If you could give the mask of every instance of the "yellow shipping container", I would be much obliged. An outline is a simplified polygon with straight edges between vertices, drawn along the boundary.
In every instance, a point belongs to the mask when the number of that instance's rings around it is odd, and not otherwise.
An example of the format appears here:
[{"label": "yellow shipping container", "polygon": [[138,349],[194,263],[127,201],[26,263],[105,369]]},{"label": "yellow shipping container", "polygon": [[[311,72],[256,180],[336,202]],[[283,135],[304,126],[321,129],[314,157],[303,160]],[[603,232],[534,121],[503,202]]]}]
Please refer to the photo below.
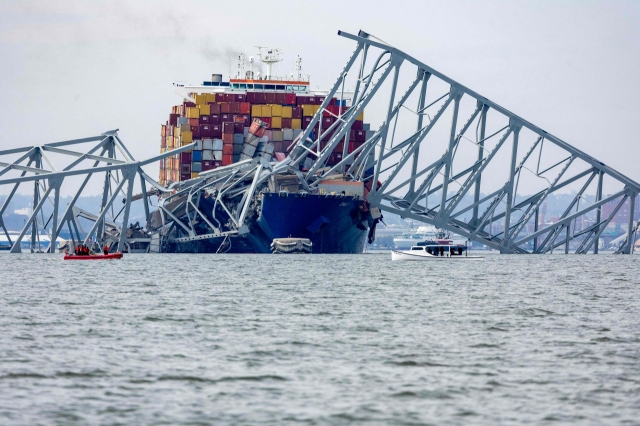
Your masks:
[{"label": "yellow shipping container", "polygon": [[313,116],[315,111],[314,110],[314,105],[304,105],[302,106],[303,110],[303,116]]},{"label": "yellow shipping container", "polygon": [[280,105],[271,105],[271,116],[274,117],[282,117],[282,106]]},{"label": "yellow shipping container", "polygon": [[200,115],[198,107],[188,107],[187,110],[186,116],[189,118],[199,118]]},{"label": "yellow shipping container", "polygon": [[292,119],[292,124],[291,122],[292,129],[301,129],[302,121],[301,119]]},{"label": "yellow shipping container", "polygon": [[213,93],[210,93],[206,94],[206,101],[207,103],[211,102],[215,102],[215,94]]},{"label": "yellow shipping container", "polygon": [[198,106],[202,105],[206,105],[207,101],[206,96],[206,94],[195,94],[194,97],[195,104]]},{"label": "yellow shipping container", "polygon": [[199,172],[192,172],[191,174],[191,178],[194,179],[199,177]]},{"label": "yellow shipping container", "polygon": [[314,109],[314,115],[319,111],[320,107],[320,105],[314,105],[313,111]]},{"label": "yellow shipping container", "polygon": [[165,145],[168,147],[173,146],[173,136],[166,136],[165,139]]},{"label": "yellow shipping container", "polygon": [[192,142],[192,132],[190,131],[186,132],[182,132],[181,138],[182,142],[182,145],[179,146],[183,146]]},{"label": "yellow shipping container", "polygon": [[262,105],[261,108],[261,117],[270,117],[272,116],[271,111],[271,105]]},{"label": "yellow shipping container", "polygon": [[359,116],[355,119],[359,121],[364,121],[364,111],[363,111],[358,115]]},{"label": "yellow shipping container", "polygon": [[282,128],[282,118],[280,117],[274,116],[273,118],[272,116],[271,127],[271,128],[278,129]]},{"label": "yellow shipping container", "polygon": [[292,107],[290,106],[282,106],[282,118],[292,118]]},{"label": "yellow shipping container", "polygon": [[202,105],[199,105],[200,116],[206,116],[210,115],[210,105],[206,104]]},{"label": "yellow shipping container", "polygon": [[252,105],[251,110],[251,115],[254,117],[260,117],[262,116],[261,105]]}]

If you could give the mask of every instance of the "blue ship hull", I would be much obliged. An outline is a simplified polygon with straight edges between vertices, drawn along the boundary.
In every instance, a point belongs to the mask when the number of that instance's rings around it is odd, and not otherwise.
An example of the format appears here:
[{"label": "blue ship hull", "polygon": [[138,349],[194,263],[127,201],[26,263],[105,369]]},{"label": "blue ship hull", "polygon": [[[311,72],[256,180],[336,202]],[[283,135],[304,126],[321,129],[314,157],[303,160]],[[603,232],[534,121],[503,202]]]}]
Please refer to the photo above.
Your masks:
[{"label": "blue ship hull", "polygon": [[313,244],[313,253],[362,253],[368,232],[355,226],[360,222],[357,215],[358,209],[362,201],[349,196],[339,197],[328,195],[263,193],[262,210],[259,217],[252,227],[250,235],[246,236],[258,252],[270,252],[270,244],[274,238],[309,238]]},{"label": "blue ship hull", "polygon": [[[363,253],[368,231],[363,225],[356,226],[365,219],[357,214],[362,201],[351,196],[341,196],[309,194],[263,193],[259,216],[249,220],[249,234],[227,238],[222,237],[169,245],[167,252],[200,253],[271,253],[270,246],[274,238],[309,238],[313,245],[313,253]],[[201,198],[201,211],[210,211],[214,206],[213,199]],[[218,210],[217,213],[223,215],[222,211]]]}]

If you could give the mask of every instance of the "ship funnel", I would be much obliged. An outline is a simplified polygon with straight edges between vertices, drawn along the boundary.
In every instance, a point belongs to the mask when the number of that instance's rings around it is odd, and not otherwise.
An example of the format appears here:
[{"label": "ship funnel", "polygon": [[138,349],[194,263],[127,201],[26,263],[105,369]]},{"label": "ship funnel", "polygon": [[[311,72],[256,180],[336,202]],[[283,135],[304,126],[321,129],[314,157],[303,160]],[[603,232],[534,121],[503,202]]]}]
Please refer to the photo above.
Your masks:
[{"label": "ship funnel", "polygon": [[222,82],[222,75],[220,74],[212,74],[212,82]]}]

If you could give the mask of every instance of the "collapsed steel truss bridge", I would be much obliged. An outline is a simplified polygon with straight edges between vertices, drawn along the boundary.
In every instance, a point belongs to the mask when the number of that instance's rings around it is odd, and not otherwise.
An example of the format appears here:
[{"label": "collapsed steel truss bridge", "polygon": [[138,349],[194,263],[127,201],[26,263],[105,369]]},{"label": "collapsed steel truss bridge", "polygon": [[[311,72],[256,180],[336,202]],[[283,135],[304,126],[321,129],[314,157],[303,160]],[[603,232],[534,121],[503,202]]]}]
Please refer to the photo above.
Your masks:
[{"label": "collapsed steel truss bridge", "polygon": [[[631,253],[638,224],[633,221],[635,200],[640,190],[639,184],[596,159],[385,42],[361,31],[357,36],[339,31],[339,35],[356,43],[356,48],[321,106],[284,161],[276,163],[257,158],[202,173],[198,178],[164,188],[144,173],[140,167],[193,148],[193,143],[143,161],[135,161],[114,130],[89,138],[0,151],[0,185],[14,185],[0,210],[0,225],[15,252],[20,252],[23,238],[31,232],[31,250],[35,250],[38,227],[49,230],[53,242],[66,223],[74,241],[86,242],[93,236],[104,242],[107,224],[121,217],[125,228],[128,221],[134,181],[139,177],[147,222],[159,216],[158,225],[152,227],[158,251],[162,251],[161,232],[180,228],[180,237],[171,237],[174,244],[248,233],[246,221],[259,191],[272,175],[285,172],[295,174],[304,192],[313,192],[324,178],[341,173],[349,180],[375,181],[366,201],[384,211],[450,231],[505,253],[548,253],[559,247],[579,253],[598,252],[600,237],[623,206],[627,205],[628,220],[625,240],[620,246],[619,253]],[[33,183],[33,211],[17,238],[12,240],[1,218],[21,183]],[[94,173],[105,173],[100,212],[91,218],[94,224],[88,233],[79,233],[77,220],[81,212],[73,206]],[[375,110],[376,100],[384,114],[382,125],[354,150],[348,150],[349,133],[356,118],[368,106]],[[549,196],[573,189],[560,217],[547,221],[542,213]],[[67,177],[78,175],[86,176],[64,213],[59,208],[60,189]],[[202,197],[213,197],[230,219],[225,225],[210,219],[198,207]],[[163,197],[156,214],[149,213],[147,182]],[[333,96],[343,101],[349,92],[351,107],[336,114],[327,109]],[[57,170],[47,154],[54,154],[73,160]],[[109,238],[121,248],[127,244],[126,232],[121,230]],[[341,162],[328,166],[329,156],[343,145]],[[69,145],[94,144],[86,153],[69,150]],[[322,130],[322,116],[328,114],[337,118],[331,126]],[[113,205],[120,192],[125,204],[116,215]],[[45,216],[42,209],[48,199],[52,206],[51,214]],[[614,205],[607,215],[602,212],[604,204]],[[518,188],[528,191],[534,195],[520,196]],[[449,125],[443,124],[445,114],[452,118]],[[355,86],[352,92],[344,90],[349,82]],[[85,161],[93,162],[91,167],[78,167]],[[12,171],[21,176],[5,177]],[[199,232],[193,225],[200,222]]]},{"label": "collapsed steel truss bridge", "polygon": [[[111,242],[120,250],[127,244],[126,232],[114,224],[120,217],[125,229],[128,222],[134,182],[136,178],[140,179],[145,213],[149,218],[149,206],[145,183],[152,185],[157,191],[170,192],[144,173],[142,166],[156,162],[161,159],[193,148],[194,143],[140,162],[135,160],[118,136],[117,129],[92,137],[0,151],[0,185],[12,185],[11,189],[0,209],[0,227],[11,245],[11,253],[21,253],[23,238],[30,233],[30,251],[37,251],[39,229],[43,229],[49,234],[51,243],[48,250],[53,251],[56,239],[64,226],[68,227],[73,243],[88,244],[90,239],[95,238],[102,243]],[[3,221],[3,215],[21,184],[33,184],[33,209],[18,236],[12,239]],[[100,210],[95,216],[74,206],[93,174],[105,174]],[[65,180],[73,176],[85,176],[64,212],[60,205],[60,192]],[[89,232],[80,232],[81,227],[78,220],[82,217],[94,222]],[[123,196],[124,206],[118,210],[114,210],[114,201]],[[87,150],[82,153],[72,148],[80,145]],[[48,201],[51,213],[44,214],[44,207]],[[107,226],[114,232],[107,239]],[[8,176],[11,172],[21,174],[12,177]]]},{"label": "collapsed steel truss bridge", "polygon": [[[598,252],[598,239],[624,204],[628,205],[627,238],[617,251],[631,254],[637,225],[633,220],[635,199],[640,191],[639,184],[596,159],[394,47],[362,31],[357,36],[339,31],[339,35],[355,42],[356,48],[325,100],[292,153],[293,163],[300,163],[310,156],[315,160],[305,178],[313,187],[325,176],[341,170],[356,179],[381,181],[381,186],[374,185],[367,201],[385,211],[451,231],[505,253],[546,253],[563,246],[567,254],[573,240],[576,253]],[[352,153],[347,152],[348,133],[354,120],[369,105],[381,98],[386,112],[384,122],[366,142]],[[314,141],[309,138],[333,96],[342,99],[346,82],[351,77],[355,84],[352,106],[327,129],[318,128]],[[540,208],[551,193],[578,185],[578,189],[561,216],[551,223],[540,218]],[[336,166],[325,166],[330,154],[344,140],[343,158]],[[371,151],[376,153],[375,168],[369,176],[359,164]],[[415,76],[401,96],[399,80],[400,72],[407,69]],[[519,197],[517,190],[527,178],[537,190],[532,196]],[[452,123],[437,135],[435,129],[448,112]],[[612,213],[605,218],[600,207],[609,202],[616,202]],[[413,124],[397,125],[401,113],[409,114]],[[585,195],[588,190],[596,194],[591,201]],[[386,82],[389,95],[380,94]],[[431,140],[430,135],[441,141],[440,147]],[[466,136],[470,129],[475,129],[475,135]],[[610,195],[603,196],[606,183]]]}]

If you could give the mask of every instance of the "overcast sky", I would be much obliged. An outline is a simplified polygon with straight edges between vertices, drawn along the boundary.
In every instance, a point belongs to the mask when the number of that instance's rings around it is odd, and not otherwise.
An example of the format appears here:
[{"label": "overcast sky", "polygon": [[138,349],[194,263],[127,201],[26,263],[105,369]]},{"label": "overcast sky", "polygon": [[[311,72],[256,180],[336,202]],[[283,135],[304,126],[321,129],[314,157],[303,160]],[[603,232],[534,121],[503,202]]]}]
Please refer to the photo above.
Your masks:
[{"label": "overcast sky", "polygon": [[[230,57],[242,52],[255,55],[254,45],[279,47],[285,52],[282,67],[289,72],[297,53],[303,58],[304,72],[311,74],[313,87],[329,88],[356,45],[336,35],[339,29],[356,34],[360,28],[399,48],[640,182],[638,159],[640,139],[640,2],[636,1],[383,1],[240,1],[12,1],[0,1],[0,110],[3,116],[0,149],[96,135],[116,127],[137,160],[159,153],[160,125],[166,120],[171,106],[180,102],[171,85],[177,81],[199,83],[217,71],[228,77]],[[156,178],[157,165],[148,170]],[[98,182],[88,192],[100,191]]]}]

